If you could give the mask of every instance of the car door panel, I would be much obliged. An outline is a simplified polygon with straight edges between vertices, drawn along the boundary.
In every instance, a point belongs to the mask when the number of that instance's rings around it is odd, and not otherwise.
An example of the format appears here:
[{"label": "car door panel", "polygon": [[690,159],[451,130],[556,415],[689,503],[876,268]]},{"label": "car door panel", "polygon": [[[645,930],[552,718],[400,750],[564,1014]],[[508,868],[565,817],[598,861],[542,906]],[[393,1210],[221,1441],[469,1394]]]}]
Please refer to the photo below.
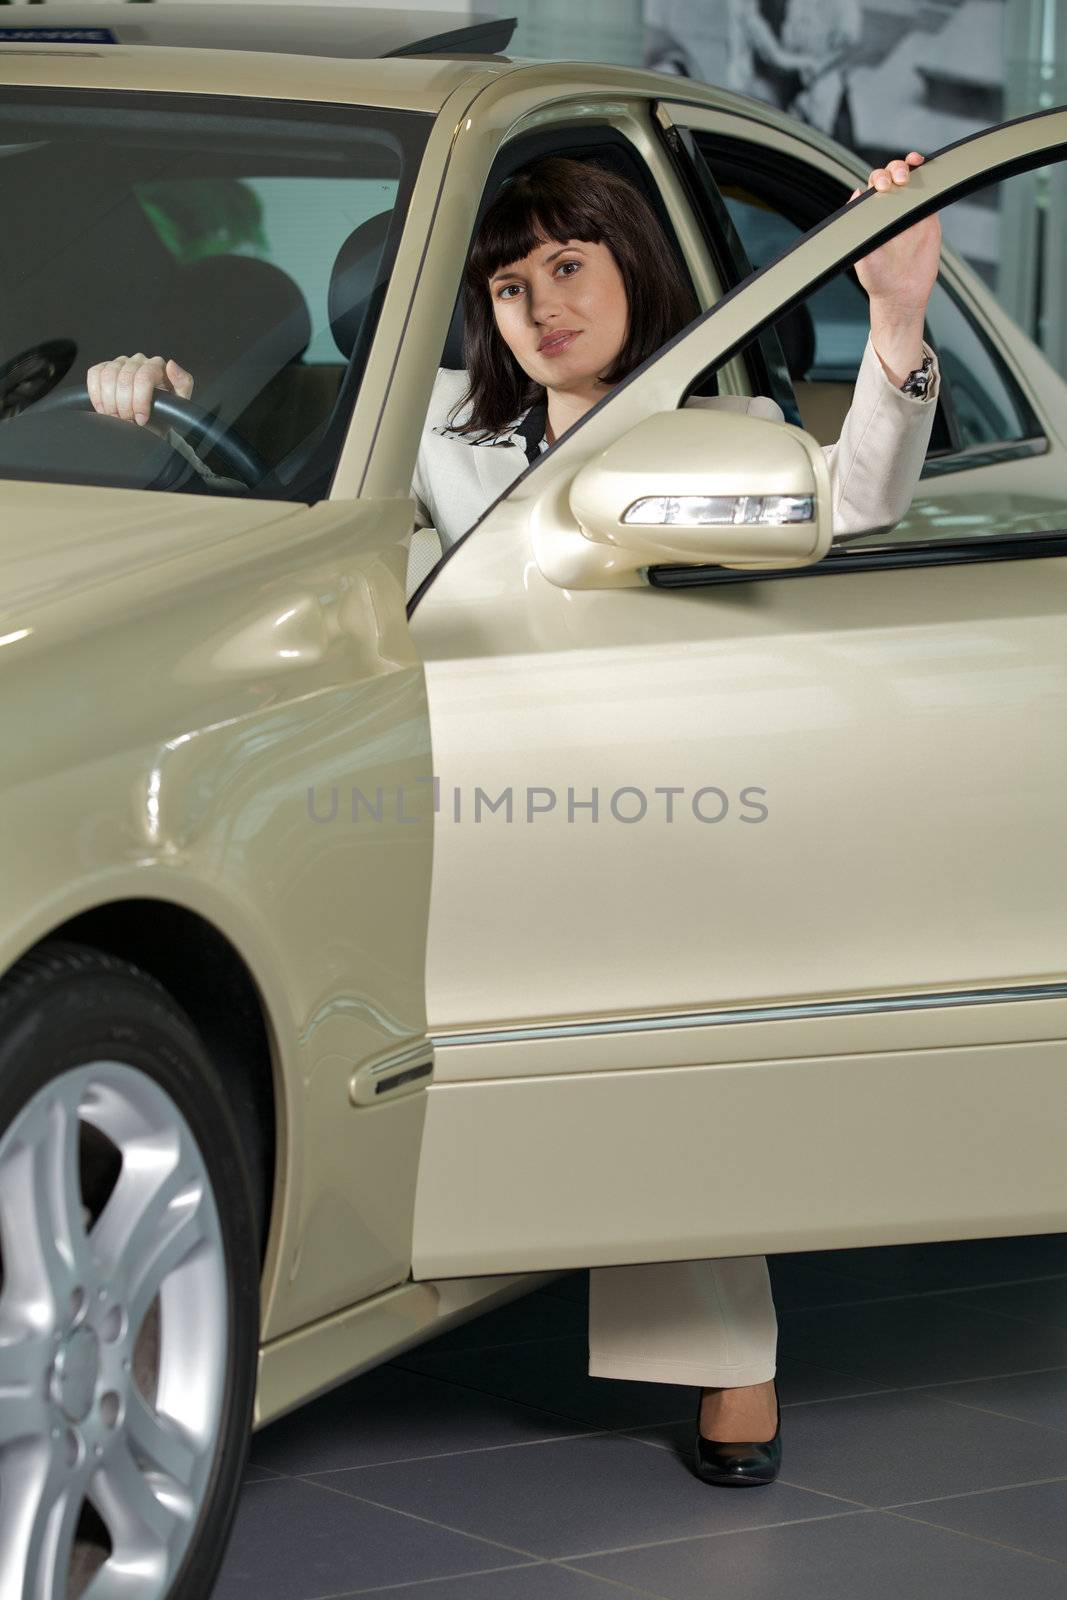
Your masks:
[{"label": "car door panel", "polygon": [[[1067,959],[1061,888],[1032,840],[1058,837],[1067,560],[861,572],[690,591],[557,591],[512,542],[513,570],[502,572],[508,538],[492,519],[451,561],[412,623],[427,664],[436,773],[441,784],[428,976],[434,1032],[777,1001],[789,997],[1043,978],[1051,950]],[[477,656],[437,660],[433,627],[451,595],[480,612]],[[493,540],[494,593],[517,586],[529,625],[482,590],[482,544]],[[1026,775],[1027,829],[1012,830],[1021,773]],[[510,790],[512,821],[488,805]],[[972,851],[980,870],[963,870]]]},{"label": "car door panel", "polygon": [[[994,164],[1048,152],[1067,139],[1067,115],[947,151],[904,192],[862,200],[680,337],[543,458],[455,549],[415,606],[411,627],[426,668],[439,796],[427,971],[428,1013],[440,1068],[429,1101],[415,1220],[415,1275],[667,1259],[1061,1227],[1066,1199],[1047,1129],[1067,1114],[1064,1024],[1067,864],[1059,844],[1067,693],[1067,558],[992,560],[992,549],[940,565],[908,546],[882,566],[743,575],[686,589],[558,587],[537,563],[538,541],[571,535],[566,489],[577,468],[649,411],[673,408],[705,365],[732,356],[760,325],[887,227]],[[1031,1014],[1031,1038],[1002,1027],[993,999]],[[774,1200],[750,1212],[751,1175],[771,1172]],[[990,1167],[1007,1148],[1011,1176],[990,1195]],[[904,1040],[885,1034],[885,1016],[909,1011]],[[854,1017],[870,1020],[865,1050]],[[459,1218],[478,1219],[460,1240]]]},{"label": "car door panel", "polygon": [[[431,1086],[416,1201],[413,1274],[416,1279],[993,1236],[1063,1230],[1065,1217],[1062,1151],[1064,1055],[1062,1039],[994,1046],[790,1057],[749,1062],[547,1075]],[[1005,1157],[1025,1150],[1025,1162]]]}]

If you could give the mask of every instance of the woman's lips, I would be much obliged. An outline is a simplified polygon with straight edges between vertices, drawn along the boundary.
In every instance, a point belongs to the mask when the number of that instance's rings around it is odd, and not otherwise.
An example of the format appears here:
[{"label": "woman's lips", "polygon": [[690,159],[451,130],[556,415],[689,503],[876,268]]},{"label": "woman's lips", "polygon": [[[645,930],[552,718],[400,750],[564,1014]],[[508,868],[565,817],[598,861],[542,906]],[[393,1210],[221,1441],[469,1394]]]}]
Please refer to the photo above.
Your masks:
[{"label": "woman's lips", "polygon": [[547,356],[554,356],[568,348],[579,335],[580,330],[562,332],[551,336],[540,343],[538,349],[538,353]]}]

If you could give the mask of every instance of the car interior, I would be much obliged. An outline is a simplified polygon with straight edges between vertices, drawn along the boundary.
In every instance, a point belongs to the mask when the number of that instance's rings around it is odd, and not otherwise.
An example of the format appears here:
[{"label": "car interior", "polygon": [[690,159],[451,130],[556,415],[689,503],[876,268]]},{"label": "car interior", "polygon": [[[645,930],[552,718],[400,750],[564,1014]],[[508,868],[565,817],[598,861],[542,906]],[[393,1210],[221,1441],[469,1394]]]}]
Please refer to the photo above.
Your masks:
[{"label": "car interior", "polygon": [[[0,471],[13,476],[38,476],[206,493],[233,492],[311,501],[326,495],[403,226],[397,146],[360,144],[357,182],[339,182],[336,158],[235,132],[212,145],[154,131],[149,116],[143,138],[131,140],[104,127],[100,140],[77,140],[45,123],[40,139],[0,128],[0,195],[7,223],[0,240],[0,420],[34,416],[35,428],[0,429]],[[134,349],[174,355],[195,378],[194,403],[245,441],[267,469],[260,482],[204,477],[148,430],[110,428],[105,434],[48,405],[82,391],[88,365]],[[824,445],[838,437],[848,407],[866,323],[866,301],[852,274],[842,274],[778,320],[773,329],[801,423]],[[760,159],[758,150],[700,138],[699,143],[748,258],[741,271],[761,267],[830,208],[838,197]],[[532,161],[555,153],[604,166],[633,182],[652,206],[682,267],[686,264],[658,189],[623,132],[578,124],[537,130],[511,140],[500,153],[487,179],[477,221],[507,178]],[[463,367],[463,300],[459,285],[440,364]],[[416,536],[409,586],[421,581],[440,556],[436,535],[427,529]],[[951,395],[937,417],[931,457],[950,450]],[[219,475],[228,471],[218,452],[204,451]],[[693,392],[716,392],[711,374]]]},{"label": "car interior", "polygon": [[[423,140],[430,120],[410,113],[381,113],[368,128],[294,127],[292,119],[211,117],[217,130],[161,113],[102,108],[99,125],[74,136],[61,108],[51,104],[8,126],[18,106],[0,108],[0,197],[6,224],[0,235],[0,424],[0,470],[7,476],[225,493],[226,479],[205,480],[156,433],[92,417],[84,376],[92,364],[137,351],[174,356],[195,378],[193,404],[272,469],[262,483],[229,483],[229,491],[302,498],[309,470],[324,476],[323,462],[348,414],[345,398],[358,384],[418,160],[406,158]],[[217,474],[228,471],[220,450],[210,452]]]},{"label": "car interior", "polygon": [[[348,407],[337,404],[358,382],[397,243],[396,158],[387,150],[360,149],[360,166],[392,203],[365,216],[342,238],[327,279],[319,234],[309,225],[304,252],[292,245],[300,217],[290,196],[278,219],[259,225],[287,181],[312,192],[320,211],[306,222],[319,225],[354,202],[305,156],[204,148],[161,151],[152,137],[125,145],[73,147],[68,138],[0,145],[0,186],[9,223],[0,246],[0,416],[24,415],[52,388],[74,395],[91,364],[134,349],[174,355],[195,378],[194,401],[244,440],[270,469],[252,493],[312,500],[326,494]],[[226,479],[206,483],[160,441],[137,430],[110,430],[104,452],[97,432],[40,406],[36,441],[21,428],[17,441],[0,428],[0,464],[8,471],[9,442],[27,467],[68,461],[73,481],[124,481],[192,492],[226,492]],[[510,141],[495,161],[483,193],[478,222],[502,184],[522,166],[552,153],[601,164],[635,184],[653,207],[681,266],[686,264],[658,190],[627,138],[614,128],[579,126],[534,131]],[[815,357],[815,328],[806,306],[783,317],[776,329],[806,425],[821,439],[835,438],[851,392],[851,383],[808,379]],[[464,365],[460,285],[440,364],[457,370]],[[411,580],[425,575],[440,555],[435,535],[428,529],[416,537]],[[32,197],[49,195],[54,224],[46,231]],[[269,226],[284,237],[277,253]],[[55,305],[64,306],[62,327],[56,326]],[[78,293],[69,293],[75,258]],[[696,392],[715,392],[713,377]]]}]

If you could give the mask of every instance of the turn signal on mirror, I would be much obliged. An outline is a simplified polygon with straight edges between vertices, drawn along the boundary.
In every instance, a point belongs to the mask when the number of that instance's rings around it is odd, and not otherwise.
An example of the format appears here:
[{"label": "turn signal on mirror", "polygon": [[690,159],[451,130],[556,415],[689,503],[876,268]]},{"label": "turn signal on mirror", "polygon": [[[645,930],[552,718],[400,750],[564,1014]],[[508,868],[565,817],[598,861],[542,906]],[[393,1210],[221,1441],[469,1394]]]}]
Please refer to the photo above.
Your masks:
[{"label": "turn signal on mirror", "polygon": [[815,516],[814,501],[811,496],[732,496],[708,497],[687,495],[671,497],[648,497],[637,500],[627,508],[622,518],[623,523],[647,526],[682,525],[692,527],[697,526],[782,525],[812,522]]}]

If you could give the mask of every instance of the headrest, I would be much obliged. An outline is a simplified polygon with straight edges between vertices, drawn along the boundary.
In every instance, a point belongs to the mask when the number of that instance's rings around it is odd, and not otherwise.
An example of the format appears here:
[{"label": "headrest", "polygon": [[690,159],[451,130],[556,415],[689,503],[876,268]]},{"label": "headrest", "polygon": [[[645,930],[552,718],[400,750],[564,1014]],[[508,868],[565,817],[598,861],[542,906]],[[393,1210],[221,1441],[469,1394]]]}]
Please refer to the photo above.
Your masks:
[{"label": "headrest", "polygon": [[332,332],[337,346],[346,360],[350,359],[373,293],[378,284],[380,264],[392,217],[392,211],[385,211],[363,223],[348,236],[338,253],[331,275],[328,297],[328,308]]},{"label": "headrest", "polygon": [[243,365],[272,375],[303,356],[312,338],[312,325],[306,301],[296,282],[278,266],[251,256],[222,254],[205,257],[182,268],[174,301],[180,325],[171,341],[178,359],[190,371],[205,378]]}]

